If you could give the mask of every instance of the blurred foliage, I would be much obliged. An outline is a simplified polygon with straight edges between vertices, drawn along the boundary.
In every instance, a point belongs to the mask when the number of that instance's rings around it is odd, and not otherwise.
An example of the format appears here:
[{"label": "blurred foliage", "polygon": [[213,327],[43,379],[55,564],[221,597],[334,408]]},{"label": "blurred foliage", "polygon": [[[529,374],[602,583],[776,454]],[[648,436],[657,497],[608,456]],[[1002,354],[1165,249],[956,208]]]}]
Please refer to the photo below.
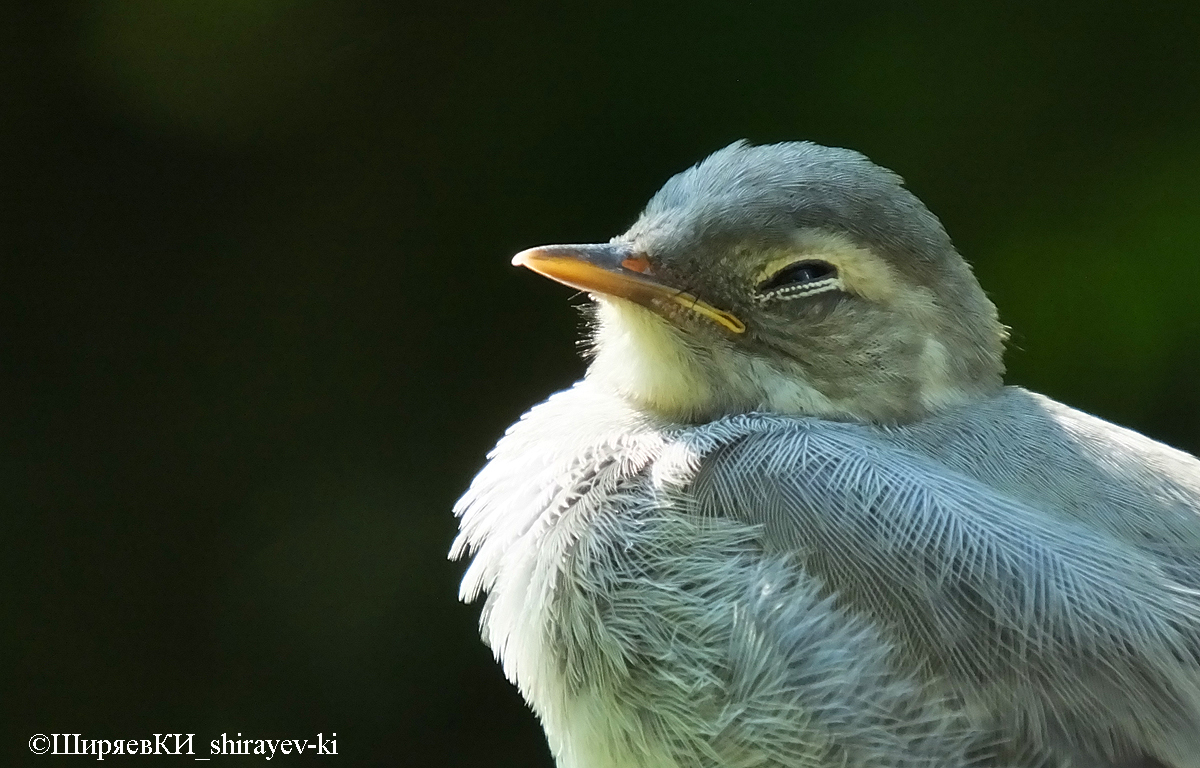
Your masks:
[{"label": "blurred foliage", "polygon": [[228,143],[255,141],[260,144],[278,141],[300,125],[319,119],[329,106],[339,79],[355,76],[352,70],[340,71],[341,51],[363,33],[331,2],[302,2],[298,0],[112,0],[95,4],[89,11],[78,59],[115,107],[152,129],[185,131],[198,138]]},{"label": "blurred foliage", "polygon": [[730,141],[804,138],[858,149],[899,172],[944,221],[1013,329],[1009,379],[1198,451],[1200,164],[1200,16],[1191,4],[876,2],[593,6],[296,0],[99,0],[69,4],[25,4],[0,11],[1,172],[0,249],[3,460],[0,466],[10,619],[14,745],[38,731],[138,738],[157,732],[195,731],[200,745],[224,732],[277,738],[339,733],[339,752],[355,764],[550,765],[539,729],[475,635],[477,608],[454,601],[461,566],[443,560],[455,527],[448,510],[497,436],[523,409],[581,375],[570,292],[507,267],[510,253],[536,243],[606,239],[622,230],[664,179]]}]

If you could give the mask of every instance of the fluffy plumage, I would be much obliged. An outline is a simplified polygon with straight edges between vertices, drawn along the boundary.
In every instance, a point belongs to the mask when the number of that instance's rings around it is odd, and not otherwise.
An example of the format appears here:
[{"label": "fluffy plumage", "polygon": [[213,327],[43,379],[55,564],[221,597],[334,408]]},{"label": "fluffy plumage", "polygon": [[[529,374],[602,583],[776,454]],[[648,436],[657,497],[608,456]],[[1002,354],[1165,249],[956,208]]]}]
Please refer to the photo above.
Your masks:
[{"label": "fluffy plumage", "polygon": [[[746,317],[750,338],[730,338],[690,317],[665,319],[636,306],[602,298],[598,356],[586,380],[536,407],[510,429],[455,510],[462,524],[452,555],[473,554],[461,597],[487,596],[481,624],[485,640],[541,719],[560,768],[793,767],[1146,766],[1200,767],[1200,463],[1192,457],[1038,395],[998,384],[1001,327],[938,223],[893,176],[853,153],[805,145],[759,148],[736,145],[668,183],[624,240],[651,256],[666,274],[691,275],[690,288]],[[797,246],[804,257],[860,249],[883,260],[896,299],[855,293],[834,307],[753,310],[743,293],[754,287],[744,276]],[[875,316],[956,358],[932,373],[927,351],[846,328],[813,330],[822,323],[869,323]],[[805,350],[819,344],[878,347],[877,365],[840,368]],[[920,393],[933,375],[955,396],[922,399]],[[936,298],[933,308],[912,309],[924,290]],[[675,389],[665,401],[655,390],[672,375]],[[771,400],[772,386],[803,394]],[[834,238],[813,251],[814,230]],[[891,383],[892,395],[869,394]]]}]

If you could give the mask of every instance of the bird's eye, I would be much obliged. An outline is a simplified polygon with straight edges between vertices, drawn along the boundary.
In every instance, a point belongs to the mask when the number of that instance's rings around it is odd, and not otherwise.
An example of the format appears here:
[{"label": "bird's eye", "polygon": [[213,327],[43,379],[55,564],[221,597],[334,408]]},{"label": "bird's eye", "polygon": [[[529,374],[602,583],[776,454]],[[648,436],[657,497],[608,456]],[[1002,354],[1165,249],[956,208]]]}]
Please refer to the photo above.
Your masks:
[{"label": "bird's eye", "polygon": [[841,288],[841,282],[838,277],[837,270],[831,263],[817,260],[804,260],[787,265],[756,287],[760,298],[789,298],[812,294]]}]

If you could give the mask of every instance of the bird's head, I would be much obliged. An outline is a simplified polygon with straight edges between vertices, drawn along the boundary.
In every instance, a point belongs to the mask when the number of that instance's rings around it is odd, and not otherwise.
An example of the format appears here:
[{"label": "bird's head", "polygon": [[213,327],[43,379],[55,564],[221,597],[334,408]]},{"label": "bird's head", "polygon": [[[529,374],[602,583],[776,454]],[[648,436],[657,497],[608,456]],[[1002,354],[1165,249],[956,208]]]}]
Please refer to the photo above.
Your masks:
[{"label": "bird's head", "polygon": [[695,422],[733,413],[760,411],[882,423],[906,422],[994,391],[1001,384],[1004,331],[995,310],[935,216],[892,173],[853,151],[797,142],[757,146],[738,141],[667,181],[629,231],[606,244],[550,246],[525,250],[513,262],[591,294],[596,300],[591,378],[616,391],[639,408],[673,420]]}]

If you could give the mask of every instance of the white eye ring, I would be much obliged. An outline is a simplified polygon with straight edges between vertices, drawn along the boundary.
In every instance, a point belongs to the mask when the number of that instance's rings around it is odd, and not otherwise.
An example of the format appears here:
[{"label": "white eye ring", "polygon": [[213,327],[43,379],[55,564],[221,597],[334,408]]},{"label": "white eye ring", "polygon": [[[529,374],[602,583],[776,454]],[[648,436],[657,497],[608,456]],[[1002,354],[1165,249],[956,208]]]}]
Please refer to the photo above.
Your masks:
[{"label": "white eye ring", "polygon": [[776,270],[773,274],[758,285],[754,298],[758,302],[798,299],[833,290],[840,290],[843,286],[837,266],[823,259],[802,258]]},{"label": "white eye ring", "polygon": [[786,285],[754,296],[755,301],[761,303],[769,301],[783,301],[806,297],[834,290],[844,290],[844,285],[840,277],[834,276],[825,279],[808,283],[801,283]]}]

